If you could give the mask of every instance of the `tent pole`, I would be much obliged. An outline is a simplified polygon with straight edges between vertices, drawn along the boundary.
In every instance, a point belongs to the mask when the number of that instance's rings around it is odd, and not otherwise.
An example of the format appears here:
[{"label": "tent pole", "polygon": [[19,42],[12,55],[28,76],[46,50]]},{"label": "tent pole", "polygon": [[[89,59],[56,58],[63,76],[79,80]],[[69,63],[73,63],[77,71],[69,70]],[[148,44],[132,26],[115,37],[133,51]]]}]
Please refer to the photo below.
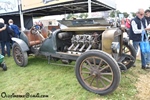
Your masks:
[{"label": "tent pole", "polygon": [[21,31],[25,30],[24,25],[24,20],[22,10],[22,1],[20,0],[18,0],[19,8],[20,20],[21,27]]},{"label": "tent pole", "polygon": [[117,12],[118,11],[114,10],[115,14],[115,25],[113,26],[117,27]]},{"label": "tent pole", "polygon": [[91,18],[91,0],[88,0],[88,18]]},{"label": "tent pole", "polygon": [[64,18],[66,21],[66,15],[67,17],[66,12],[65,10]]}]

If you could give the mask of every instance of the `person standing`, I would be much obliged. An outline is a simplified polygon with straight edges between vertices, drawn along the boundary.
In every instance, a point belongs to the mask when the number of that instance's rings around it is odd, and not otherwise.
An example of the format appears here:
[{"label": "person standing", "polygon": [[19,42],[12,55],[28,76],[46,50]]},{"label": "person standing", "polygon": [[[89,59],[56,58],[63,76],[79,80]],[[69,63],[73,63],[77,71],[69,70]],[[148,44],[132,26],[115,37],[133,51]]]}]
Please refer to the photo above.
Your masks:
[{"label": "person standing", "polygon": [[8,19],[10,20],[8,21],[10,29],[14,32],[16,38],[19,38],[20,37],[20,33],[19,28],[17,25],[13,24],[13,20],[12,19]]},{"label": "person standing", "polygon": [[[145,12],[145,18],[147,22],[148,25],[150,25],[150,10],[148,8]],[[150,31],[147,31],[148,35],[150,35]],[[150,40],[150,37],[149,38]]]},{"label": "person standing", "polygon": [[150,10],[148,8],[145,12],[145,18],[147,21],[148,26],[150,23]]},{"label": "person standing", "polygon": [[128,36],[130,33],[130,28],[131,24],[130,26],[130,21],[127,17],[126,20],[126,21],[125,25]]},{"label": "person standing", "polygon": [[12,32],[8,26],[4,24],[4,21],[1,17],[0,20],[0,28],[6,27],[6,28],[0,31],[0,36],[1,50],[2,54],[4,57],[6,52],[5,51],[5,45],[7,49],[7,56],[10,57],[10,43],[11,39],[10,35],[12,35],[12,33],[10,32]]},{"label": "person standing", "polygon": [[[131,41],[132,39],[134,49],[135,49],[137,55],[139,44],[140,46],[141,39],[141,35],[142,31],[146,31],[150,29],[145,27],[147,27],[147,23],[145,18],[144,17],[144,10],[142,9],[138,9],[137,14],[136,12],[136,16],[133,20],[132,18],[131,23],[130,32],[129,37]],[[149,69],[150,67],[150,66],[146,65],[148,64],[148,62],[147,58],[146,58],[144,53],[143,52],[141,52],[141,68],[144,69]],[[141,48],[140,49],[141,51]]]}]

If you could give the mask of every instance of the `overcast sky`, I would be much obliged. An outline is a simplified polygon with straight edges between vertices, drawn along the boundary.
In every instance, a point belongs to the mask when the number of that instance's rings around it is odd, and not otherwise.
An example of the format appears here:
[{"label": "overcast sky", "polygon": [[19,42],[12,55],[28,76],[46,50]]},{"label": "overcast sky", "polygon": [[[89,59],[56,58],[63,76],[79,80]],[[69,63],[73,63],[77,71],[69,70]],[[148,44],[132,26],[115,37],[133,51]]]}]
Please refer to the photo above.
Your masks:
[{"label": "overcast sky", "polygon": [[117,9],[121,11],[122,12],[129,12],[127,13],[132,12],[136,12],[138,8],[148,9],[149,6],[150,8],[150,0],[113,0],[116,1],[116,5]]}]

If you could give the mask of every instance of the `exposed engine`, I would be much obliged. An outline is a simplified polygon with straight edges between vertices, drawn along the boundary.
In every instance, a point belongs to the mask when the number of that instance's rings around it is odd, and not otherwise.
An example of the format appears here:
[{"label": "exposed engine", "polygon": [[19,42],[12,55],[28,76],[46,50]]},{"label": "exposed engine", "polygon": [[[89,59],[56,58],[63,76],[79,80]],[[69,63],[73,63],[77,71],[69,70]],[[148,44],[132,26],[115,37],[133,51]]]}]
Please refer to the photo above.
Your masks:
[{"label": "exposed engine", "polygon": [[[58,34],[58,38],[60,39],[57,39],[57,49],[58,47],[57,51],[64,52],[70,54],[82,54],[82,53],[87,51],[91,49],[97,49],[101,50],[101,34],[102,36],[101,32],[86,32],[83,34],[75,34],[71,32],[62,32]],[[65,64],[70,62],[70,60],[66,59],[62,59],[62,62],[65,63]]]},{"label": "exposed engine", "polygon": [[88,33],[80,35],[73,35],[72,39],[71,37],[71,41],[72,45],[68,48],[68,51],[80,52],[84,52],[89,50],[92,49],[101,49],[101,37],[100,39],[101,34],[96,33],[98,32],[94,32],[92,33]]}]

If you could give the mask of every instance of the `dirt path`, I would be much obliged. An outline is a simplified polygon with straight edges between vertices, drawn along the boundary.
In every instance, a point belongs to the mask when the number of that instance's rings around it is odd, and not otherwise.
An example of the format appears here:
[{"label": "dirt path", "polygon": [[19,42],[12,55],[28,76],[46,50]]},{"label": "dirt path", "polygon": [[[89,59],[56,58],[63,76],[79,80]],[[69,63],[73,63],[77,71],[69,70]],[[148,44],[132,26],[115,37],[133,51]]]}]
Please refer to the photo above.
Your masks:
[{"label": "dirt path", "polygon": [[[150,70],[148,70],[150,69],[146,70],[145,74],[139,74],[139,77],[137,82],[136,85],[138,92],[139,93],[135,96],[139,98],[139,100],[150,100]],[[138,61],[139,60],[141,59],[140,55],[140,51],[139,54],[137,57]]]},{"label": "dirt path", "polygon": [[136,85],[138,92],[139,93],[135,96],[137,97],[141,100],[150,100],[150,71],[149,69],[145,75],[144,74],[140,74],[137,82]]}]

